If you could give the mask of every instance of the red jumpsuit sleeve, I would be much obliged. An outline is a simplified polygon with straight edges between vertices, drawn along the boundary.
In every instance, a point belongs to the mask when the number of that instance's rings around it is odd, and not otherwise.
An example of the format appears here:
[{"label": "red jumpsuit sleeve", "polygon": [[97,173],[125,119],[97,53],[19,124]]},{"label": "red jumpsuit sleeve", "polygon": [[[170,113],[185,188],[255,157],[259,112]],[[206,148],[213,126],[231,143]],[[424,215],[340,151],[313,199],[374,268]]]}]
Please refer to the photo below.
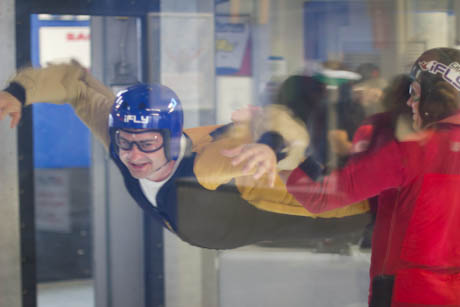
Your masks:
[{"label": "red jumpsuit sleeve", "polygon": [[384,190],[400,186],[407,180],[407,170],[405,166],[404,159],[399,143],[394,141],[388,143],[384,146],[371,154],[367,154],[352,160],[343,168],[333,172],[329,175],[323,177],[316,181],[308,176],[305,170],[307,168],[300,166],[293,171],[289,177],[287,183],[287,190],[308,210],[314,213],[318,213],[334,209],[369,198],[378,194]]},{"label": "red jumpsuit sleeve", "polygon": [[370,124],[366,124],[361,126],[360,126],[355,133],[353,137],[352,142],[354,144],[361,141],[370,141],[374,128],[374,126]]},{"label": "red jumpsuit sleeve", "polygon": [[374,128],[374,126],[369,124],[367,125],[363,125],[358,128],[353,137],[351,149],[351,154],[356,154],[364,152],[368,149],[371,141]]}]

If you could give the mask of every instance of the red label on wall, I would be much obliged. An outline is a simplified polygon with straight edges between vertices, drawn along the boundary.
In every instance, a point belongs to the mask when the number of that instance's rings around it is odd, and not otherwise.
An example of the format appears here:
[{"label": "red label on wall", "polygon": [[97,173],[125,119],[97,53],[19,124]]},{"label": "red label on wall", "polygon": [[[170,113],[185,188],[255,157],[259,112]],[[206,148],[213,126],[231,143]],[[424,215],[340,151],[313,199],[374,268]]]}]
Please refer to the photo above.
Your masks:
[{"label": "red label on wall", "polygon": [[90,37],[90,35],[86,33],[81,32],[79,33],[74,33],[68,32],[66,36],[68,41],[89,41]]}]

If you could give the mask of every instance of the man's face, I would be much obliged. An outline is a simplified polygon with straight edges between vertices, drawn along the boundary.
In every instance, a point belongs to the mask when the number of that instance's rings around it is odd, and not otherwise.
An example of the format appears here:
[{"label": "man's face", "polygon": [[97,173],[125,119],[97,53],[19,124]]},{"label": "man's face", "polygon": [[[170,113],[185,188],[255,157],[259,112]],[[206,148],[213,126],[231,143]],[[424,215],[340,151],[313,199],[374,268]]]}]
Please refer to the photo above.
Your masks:
[{"label": "man's face", "polygon": [[417,130],[421,129],[422,125],[422,119],[419,108],[421,91],[421,87],[419,83],[415,81],[411,83],[409,91],[410,95],[410,96],[407,102],[407,105],[412,108],[413,118],[413,127],[416,131]]},{"label": "man's face", "polygon": [[[163,143],[163,138],[160,132],[137,130],[130,131],[118,130],[117,132],[117,143],[119,147],[119,155],[122,162],[128,169],[133,177],[140,179],[147,179],[155,181],[162,180],[163,175],[169,175],[171,169],[165,166],[169,164],[165,154]],[[143,152],[145,151],[153,151],[151,152]],[[144,151],[139,148],[140,146]]]}]

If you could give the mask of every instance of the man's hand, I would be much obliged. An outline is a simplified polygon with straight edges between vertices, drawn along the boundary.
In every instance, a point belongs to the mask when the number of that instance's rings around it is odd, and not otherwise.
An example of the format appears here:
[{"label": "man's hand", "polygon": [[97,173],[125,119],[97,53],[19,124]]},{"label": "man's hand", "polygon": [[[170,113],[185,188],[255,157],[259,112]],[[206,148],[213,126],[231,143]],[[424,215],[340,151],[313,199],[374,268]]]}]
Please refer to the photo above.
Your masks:
[{"label": "man's hand", "polygon": [[245,144],[231,149],[223,150],[222,153],[225,157],[232,158],[232,165],[236,166],[244,162],[246,162],[242,171],[246,174],[250,174],[254,170],[253,178],[257,180],[261,178],[265,174],[267,174],[270,188],[274,186],[275,179],[277,171],[277,162],[275,153],[268,145],[254,143],[252,144]]},{"label": "man's hand", "polygon": [[19,100],[9,93],[1,90],[0,95],[0,120],[4,119],[6,115],[10,115],[11,119],[10,127],[13,128],[17,126],[20,120],[21,116],[22,106]]},{"label": "man's hand", "polygon": [[251,120],[253,118],[261,115],[262,113],[262,108],[258,106],[250,105],[247,106],[247,107],[239,109],[233,112],[232,113],[231,118],[232,122],[237,124],[238,123],[247,122]]}]

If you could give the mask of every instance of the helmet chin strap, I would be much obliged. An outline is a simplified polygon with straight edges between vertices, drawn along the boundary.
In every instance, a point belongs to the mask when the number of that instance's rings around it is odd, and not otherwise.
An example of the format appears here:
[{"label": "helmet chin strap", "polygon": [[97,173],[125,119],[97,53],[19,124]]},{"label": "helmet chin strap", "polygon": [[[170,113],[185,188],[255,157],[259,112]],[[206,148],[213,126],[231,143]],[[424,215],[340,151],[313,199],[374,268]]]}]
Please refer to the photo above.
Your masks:
[{"label": "helmet chin strap", "polygon": [[171,160],[172,159],[168,159],[167,161],[160,166],[151,172],[154,173],[155,173],[167,165]]}]

